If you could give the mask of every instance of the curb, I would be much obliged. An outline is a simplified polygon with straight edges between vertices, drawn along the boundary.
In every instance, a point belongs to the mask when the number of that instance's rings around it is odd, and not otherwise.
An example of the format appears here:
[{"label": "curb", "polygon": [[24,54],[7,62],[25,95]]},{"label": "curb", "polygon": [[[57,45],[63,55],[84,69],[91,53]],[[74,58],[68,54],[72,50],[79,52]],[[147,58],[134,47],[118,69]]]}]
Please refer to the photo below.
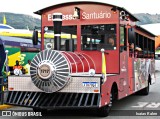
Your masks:
[{"label": "curb", "polygon": [[0,105],[0,110],[2,110],[13,107],[14,106],[8,105]]}]

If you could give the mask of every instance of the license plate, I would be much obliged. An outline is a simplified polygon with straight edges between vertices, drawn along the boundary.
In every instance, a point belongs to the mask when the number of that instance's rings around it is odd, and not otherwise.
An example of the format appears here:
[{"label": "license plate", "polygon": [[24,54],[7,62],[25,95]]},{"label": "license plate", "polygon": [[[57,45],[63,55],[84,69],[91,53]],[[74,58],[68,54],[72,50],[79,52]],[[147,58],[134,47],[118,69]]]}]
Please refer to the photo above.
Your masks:
[{"label": "license plate", "polygon": [[98,87],[98,82],[83,82],[83,86],[86,87]]}]

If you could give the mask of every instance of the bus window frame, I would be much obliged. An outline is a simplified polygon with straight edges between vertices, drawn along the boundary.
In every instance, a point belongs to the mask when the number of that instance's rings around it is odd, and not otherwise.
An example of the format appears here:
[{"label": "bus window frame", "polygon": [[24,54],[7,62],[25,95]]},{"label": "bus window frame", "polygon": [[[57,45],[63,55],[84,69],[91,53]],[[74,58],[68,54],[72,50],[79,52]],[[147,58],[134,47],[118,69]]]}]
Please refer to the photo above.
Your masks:
[{"label": "bus window frame", "polygon": [[[100,42],[103,41],[104,43],[101,43],[105,46],[109,45],[109,42],[108,45],[106,42],[107,42],[109,41],[104,41],[106,40],[106,35],[107,37],[107,39],[112,38],[114,39],[114,47],[113,45],[111,49],[104,49],[109,51],[113,51],[117,50],[118,45],[117,44],[117,39],[118,41],[117,36],[117,24],[115,23],[111,23],[113,24],[93,24],[85,25],[81,25],[81,48],[82,51],[98,51],[104,47],[98,48],[98,45],[100,45]],[[82,40],[83,36],[84,36],[88,34],[83,34],[82,31],[83,29],[82,28],[84,28],[84,26],[88,26],[90,27],[92,26],[93,27],[97,25],[98,26],[102,25],[101,26],[103,25],[108,25],[109,28],[109,25],[113,27],[110,27],[114,29],[113,31],[111,30],[110,29],[110,33],[108,36],[107,31],[108,30],[100,31],[103,33],[95,34],[97,35],[102,37],[103,35],[104,37],[104,39],[99,42],[98,43],[99,44],[95,44],[97,43],[94,44],[93,43],[97,39],[93,38],[93,36],[96,35],[92,33],[87,36],[91,36],[87,38],[93,39],[92,38],[94,39],[93,40],[91,44],[86,44],[89,45],[90,45],[89,47],[87,48],[89,49],[84,49],[83,38]],[[92,45],[95,45],[96,45],[96,46],[95,50],[93,47],[90,47]],[[105,27],[107,26],[103,26]]]},{"label": "bus window frame", "polygon": [[[120,52],[127,51],[127,36],[126,38],[127,34],[126,36],[127,31],[126,33],[127,30],[125,26],[126,25],[120,25],[119,30],[120,37],[119,42],[120,40],[119,44],[120,42],[119,49],[120,47]],[[121,28],[123,28],[123,29],[124,37],[123,35],[124,39],[123,44],[121,44]],[[124,46],[121,46],[122,45]]]},{"label": "bus window frame", "polygon": [[[77,45],[78,37],[77,39],[77,33],[78,33],[77,29],[78,25],[62,25],[61,30],[61,47],[60,51],[66,51],[65,46],[66,39],[67,40],[71,39],[74,40],[74,51],[76,51],[78,46]],[[54,49],[54,38],[46,39],[45,37],[44,42],[44,49],[46,49],[46,44],[48,43],[52,43],[53,44],[52,48]],[[52,31],[54,36],[53,28],[54,30],[54,26],[46,26],[44,27],[48,27],[48,31],[51,31],[52,34]],[[62,38],[62,34],[66,34],[67,36],[70,35],[70,38]],[[70,30],[65,30],[68,29],[64,27],[75,27],[75,31],[74,29]],[[64,33],[63,30],[68,31],[73,31],[71,33],[69,32]],[[63,45],[62,43],[62,39],[65,40]],[[71,37],[74,35],[76,36],[76,38]],[[50,40],[52,42],[46,42]],[[63,46],[63,50],[62,48]]]}]

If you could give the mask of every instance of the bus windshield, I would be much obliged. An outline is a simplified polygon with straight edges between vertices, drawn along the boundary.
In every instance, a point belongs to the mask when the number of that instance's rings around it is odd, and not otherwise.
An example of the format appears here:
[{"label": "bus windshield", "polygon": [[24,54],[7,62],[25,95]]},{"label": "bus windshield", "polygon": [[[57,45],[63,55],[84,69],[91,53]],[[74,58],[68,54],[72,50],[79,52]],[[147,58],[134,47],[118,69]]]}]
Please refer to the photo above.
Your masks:
[{"label": "bus windshield", "polygon": [[[67,44],[67,40],[73,40],[74,42],[73,41],[74,45],[74,50],[78,49],[77,48],[77,35],[76,37],[77,31],[77,26],[62,26],[61,29],[61,35],[60,48],[61,46],[60,50],[62,51],[66,51],[67,49],[66,50]],[[54,41],[55,43],[54,36],[54,30],[53,32],[54,27],[48,27],[50,31],[49,33],[49,31],[45,34],[52,37],[48,38],[46,38],[45,41],[45,45],[44,43],[45,47],[45,48],[49,46],[46,45],[49,43],[53,46],[51,46],[54,50]]]},{"label": "bus windshield", "polygon": [[100,25],[82,25],[81,30],[81,34],[82,32],[81,38],[82,50],[99,50],[103,48],[106,50],[116,50],[116,24],[104,24]]}]

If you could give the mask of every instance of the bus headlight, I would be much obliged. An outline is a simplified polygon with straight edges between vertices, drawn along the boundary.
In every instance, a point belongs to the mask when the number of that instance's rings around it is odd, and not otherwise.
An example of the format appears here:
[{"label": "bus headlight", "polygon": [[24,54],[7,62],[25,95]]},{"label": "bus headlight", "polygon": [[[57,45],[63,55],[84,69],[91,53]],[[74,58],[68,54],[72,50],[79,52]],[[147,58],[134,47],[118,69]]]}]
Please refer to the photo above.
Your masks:
[{"label": "bus headlight", "polygon": [[46,45],[46,49],[51,49],[52,47],[52,43],[47,43]]},{"label": "bus headlight", "polygon": [[94,69],[90,69],[89,71],[89,75],[92,76],[96,75],[95,74],[95,70]]}]

